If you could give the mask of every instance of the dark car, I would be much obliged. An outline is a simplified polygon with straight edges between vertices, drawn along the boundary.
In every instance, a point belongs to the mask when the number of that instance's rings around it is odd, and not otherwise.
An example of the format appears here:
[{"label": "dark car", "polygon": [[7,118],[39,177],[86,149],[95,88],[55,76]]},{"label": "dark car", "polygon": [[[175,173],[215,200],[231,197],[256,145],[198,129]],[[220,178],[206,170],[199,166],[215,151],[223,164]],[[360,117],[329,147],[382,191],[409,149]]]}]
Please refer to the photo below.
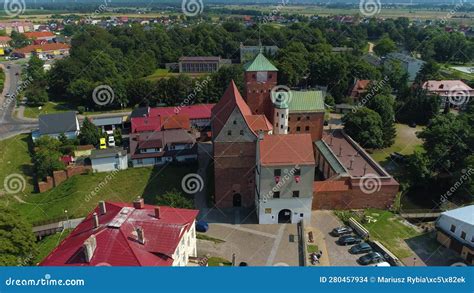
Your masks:
[{"label": "dark car", "polygon": [[201,232],[207,232],[209,228],[209,226],[207,222],[201,220],[196,222],[196,231]]},{"label": "dark car", "polygon": [[416,128],[417,124],[414,122],[413,122],[408,125],[411,126],[409,127]]},{"label": "dark car", "polygon": [[323,124],[324,126],[328,126],[329,124],[329,123],[326,119]]},{"label": "dark car", "polygon": [[346,236],[341,236],[338,240],[338,244],[343,245],[349,245],[361,243],[362,239],[356,236],[350,235],[344,235]]},{"label": "dark car", "polygon": [[358,260],[359,263],[363,265],[367,265],[384,261],[384,258],[377,252],[372,252],[360,257]]},{"label": "dark car", "polygon": [[395,152],[390,154],[391,159],[397,162],[401,162],[402,163],[406,161],[406,157],[403,155],[397,152]]},{"label": "dark car", "polygon": [[332,235],[335,236],[341,236],[347,234],[349,234],[353,232],[352,228],[345,226],[341,226],[343,227],[338,227],[333,229],[331,232]]},{"label": "dark car", "polygon": [[361,242],[363,243],[360,243],[351,247],[349,250],[350,253],[353,254],[369,253],[372,252],[372,247],[367,243],[365,242]]}]

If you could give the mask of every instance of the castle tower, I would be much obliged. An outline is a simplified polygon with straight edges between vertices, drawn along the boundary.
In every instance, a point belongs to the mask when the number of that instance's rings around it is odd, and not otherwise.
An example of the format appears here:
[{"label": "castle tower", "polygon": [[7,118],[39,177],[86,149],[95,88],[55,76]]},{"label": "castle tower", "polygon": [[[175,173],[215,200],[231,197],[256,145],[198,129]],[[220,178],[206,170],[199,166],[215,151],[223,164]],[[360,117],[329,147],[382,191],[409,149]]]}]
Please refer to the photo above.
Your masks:
[{"label": "castle tower", "polygon": [[288,134],[288,121],[290,113],[289,114],[289,109],[288,100],[285,96],[289,94],[285,92],[275,92],[270,94],[277,96],[271,100],[274,101],[273,118],[273,134]]},{"label": "castle tower", "polygon": [[253,60],[245,65],[245,72],[244,76],[245,84],[245,99],[253,114],[264,114],[269,121],[273,123],[273,104],[270,96],[272,88],[274,88],[277,84],[277,75],[278,69],[260,52]]}]

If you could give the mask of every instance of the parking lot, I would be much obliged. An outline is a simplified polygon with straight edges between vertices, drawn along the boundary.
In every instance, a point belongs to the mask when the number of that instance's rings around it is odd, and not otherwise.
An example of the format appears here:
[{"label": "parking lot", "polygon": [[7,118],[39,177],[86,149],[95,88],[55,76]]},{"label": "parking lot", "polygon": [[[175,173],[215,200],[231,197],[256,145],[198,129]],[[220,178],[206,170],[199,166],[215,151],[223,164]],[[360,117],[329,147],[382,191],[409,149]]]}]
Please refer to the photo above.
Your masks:
[{"label": "parking lot", "polygon": [[334,215],[332,211],[323,211],[319,210],[317,211],[313,211],[312,217],[311,226],[320,231],[319,237],[323,237],[326,252],[328,259],[328,265],[333,266],[361,266],[357,263],[357,259],[364,254],[358,255],[354,255],[349,253],[348,251],[352,245],[342,246],[336,243],[339,237],[330,236],[330,233],[334,228],[342,225],[342,222]]}]

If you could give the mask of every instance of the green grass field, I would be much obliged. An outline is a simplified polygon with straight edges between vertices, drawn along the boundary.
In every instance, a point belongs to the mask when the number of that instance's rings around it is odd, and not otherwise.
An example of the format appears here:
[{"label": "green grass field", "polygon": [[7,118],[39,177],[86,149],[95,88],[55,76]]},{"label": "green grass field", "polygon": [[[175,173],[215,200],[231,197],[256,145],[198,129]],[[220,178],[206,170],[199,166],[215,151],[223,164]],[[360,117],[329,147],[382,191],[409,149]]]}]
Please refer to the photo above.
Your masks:
[{"label": "green grass field", "polygon": [[416,133],[422,130],[422,126],[417,126],[416,128],[412,128],[407,125],[403,124],[396,124],[397,136],[393,145],[387,148],[375,150],[371,153],[372,158],[381,164],[389,158],[391,153],[396,152],[406,155],[412,154],[416,149],[421,148],[422,140],[416,137]]},{"label": "green grass field", "polygon": [[38,252],[38,254],[35,259],[34,264],[36,264],[42,261],[52,250],[58,246],[60,242],[68,236],[72,230],[68,229],[66,229],[59,233],[58,233],[44,237],[43,239],[37,242]]},{"label": "green grass field", "polygon": [[21,188],[14,194],[2,190],[0,198],[0,204],[8,205],[19,211],[22,216],[32,223],[46,220],[62,218],[66,209],[70,218],[82,217],[86,215],[96,206],[98,201],[103,200],[122,202],[130,202],[138,196],[144,197],[146,203],[154,205],[157,196],[173,189],[181,190],[181,180],[186,174],[196,171],[196,166],[168,166],[160,168],[156,167],[132,168],[115,173],[94,173],[83,175],[77,175],[69,179],[58,186],[44,193],[34,193],[33,168],[28,150],[28,143],[29,139],[27,135],[21,135],[0,142],[0,156],[2,167],[0,171],[1,187],[11,174],[20,178]]},{"label": "green grass field", "polygon": [[46,114],[50,114],[69,111],[73,110],[73,111],[77,110],[70,106],[63,103],[49,102],[46,103],[46,104],[40,107],[25,106],[24,117],[29,118],[38,118],[39,115]]}]

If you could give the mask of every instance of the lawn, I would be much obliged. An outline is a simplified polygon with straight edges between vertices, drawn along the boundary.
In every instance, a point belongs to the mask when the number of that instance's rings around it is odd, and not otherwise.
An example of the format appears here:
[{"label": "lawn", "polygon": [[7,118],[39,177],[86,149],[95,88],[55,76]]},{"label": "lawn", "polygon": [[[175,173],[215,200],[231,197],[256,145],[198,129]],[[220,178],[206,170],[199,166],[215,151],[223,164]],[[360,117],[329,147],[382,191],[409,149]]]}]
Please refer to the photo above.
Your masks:
[{"label": "lawn", "polygon": [[147,80],[152,81],[154,81],[159,80],[159,79],[167,77],[178,74],[176,73],[170,73],[168,69],[157,68],[154,73],[144,78]]},{"label": "lawn", "polygon": [[181,190],[181,179],[187,174],[195,171],[195,167],[185,167],[167,166],[162,168],[145,167],[141,168],[132,168],[122,171],[114,173],[94,173],[83,175],[77,175],[69,179],[58,186],[42,194],[31,194],[24,198],[25,203],[15,203],[15,206],[26,219],[33,223],[50,219],[56,219],[64,217],[64,210],[68,210],[68,214],[70,218],[76,218],[85,216],[97,205],[98,201],[103,200],[119,202],[127,202],[131,203],[134,199],[140,196],[144,198],[147,204],[154,204],[157,196],[173,189]]},{"label": "lawn", "polygon": [[421,148],[422,140],[416,137],[416,132],[422,131],[423,127],[419,126],[412,128],[407,125],[403,124],[396,124],[397,135],[394,143],[391,147],[375,150],[371,154],[373,159],[380,163],[385,161],[389,158],[391,153],[396,152],[406,155],[412,154],[415,150]]},{"label": "lawn", "polygon": [[225,259],[218,257],[210,257],[208,260],[208,266],[231,266],[232,264],[233,263]]},{"label": "lawn", "polygon": [[[357,213],[347,212],[336,212],[336,215],[343,220],[347,220],[351,216],[360,222],[369,231],[371,240],[376,240],[380,242],[399,258],[401,259],[409,257],[413,254],[407,245],[405,240],[421,235],[421,233],[401,221],[404,220],[397,215],[389,211],[374,209],[368,209],[364,211],[364,216]],[[371,222],[367,221],[367,216],[371,217]]]},{"label": "lawn", "polygon": [[36,264],[42,261],[52,250],[58,246],[60,242],[68,236],[72,230],[73,229],[66,229],[59,233],[58,233],[44,237],[43,239],[37,242],[38,254],[36,258],[35,259],[34,264]]},{"label": "lawn", "polygon": [[29,118],[38,118],[39,115],[46,114],[50,114],[62,112],[71,111],[71,110],[75,111],[76,109],[64,103],[48,102],[46,104],[41,107],[37,107],[25,106],[24,115],[24,117]]},{"label": "lawn", "polygon": [[310,253],[318,253],[319,251],[319,249],[317,245],[313,245],[309,244],[311,245],[307,245],[307,252]]}]

